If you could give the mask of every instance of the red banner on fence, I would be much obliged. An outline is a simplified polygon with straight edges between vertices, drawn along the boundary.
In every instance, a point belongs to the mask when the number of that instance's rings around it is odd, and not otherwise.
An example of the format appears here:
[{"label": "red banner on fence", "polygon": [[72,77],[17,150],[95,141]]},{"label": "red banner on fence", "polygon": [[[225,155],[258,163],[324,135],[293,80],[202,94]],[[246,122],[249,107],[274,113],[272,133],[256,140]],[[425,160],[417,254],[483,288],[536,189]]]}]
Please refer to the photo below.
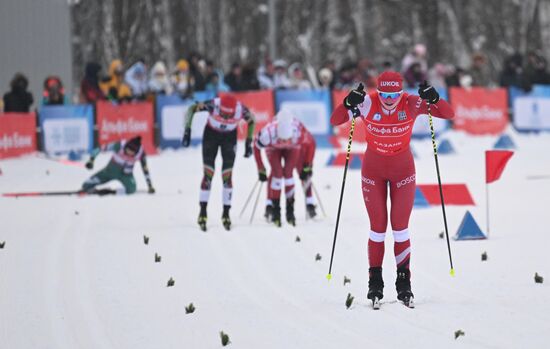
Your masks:
[{"label": "red banner on fence", "polygon": [[[353,142],[366,142],[366,129],[364,124],[361,118],[357,118],[356,121],[353,138]],[[339,138],[345,140],[346,144],[349,138],[349,133],[351,125],[351,121],[341,125],[334,128],[335,135]],[[332,98],[333,110],[340,104],[341,104],[349,92],[350,91],[344,90],[333,90],[332,94]]]},{"label": "red banner on fence", "polygon": [[101,101],[96,103],[96,111],[98,132],[99,144],[104,145],[113,142],[131,138],[138,135],[142,135],[142,143],[146,152],[150,154],[156,152],[156,148],[154,144],[154,119],[153,104],[149,102],[141,102],[117,105],[107,101]]},{"label": "red banner on fence", "polygon": [[[263,127],[272,120],[275,113],[274,99],[272,90],[263,90],[261,91],[226,93],[233,96],[251,111],[254,115],[256,120],[255,133],[256,133]],[[238,128],[238,139],[245,139],[247,135],[247,122],[240,122]],[[224,94],[220,92],[220,96]]]},{"label": "red banner on fence", "polygon": [[508,123],[507,89],[499,88],[492,89],[477,87],[466,89],[454,87],[450,89],[450,97],[451,103],[455,111],[454,126],[455,129],[462,130],[472,134],[498,134],[504,131]]},{"label": "red banner on fence", "polygon": [[33,152],[37,150],[36,137],[36,118],[35,113],[7,113],[3,114],[0,114],[0,159],[19,156],[24,154]]}]

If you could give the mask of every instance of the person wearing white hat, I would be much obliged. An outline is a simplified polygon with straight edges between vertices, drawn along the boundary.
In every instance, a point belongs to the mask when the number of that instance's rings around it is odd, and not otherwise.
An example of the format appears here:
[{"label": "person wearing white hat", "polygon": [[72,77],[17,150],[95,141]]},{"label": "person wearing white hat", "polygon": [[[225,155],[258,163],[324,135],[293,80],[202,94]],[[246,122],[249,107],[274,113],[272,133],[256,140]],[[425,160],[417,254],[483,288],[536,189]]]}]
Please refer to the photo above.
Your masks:
[{"label": "person wearing white hat", "polygon": [[260,181],[264,182],[268,180],[266,169],[263,163],[261,155],[261,149],[264,148],[271,168],[268,197],[272,197],[272,203],[273,209],[271,219],[274,224],[279,227],[281,226],[281,215],[280,202],[281,192],[284,187],[286,202],[286,218],[288,223],[292,225],[296,224],[294,212],[294,186],[293,171],[297,163],[300,156],[300,147],[302,140],[302,126],[287,109],[283,109],[276,114],[275,120],[263,127],[257,135],[254,144],[254,155],[256,160]]}]

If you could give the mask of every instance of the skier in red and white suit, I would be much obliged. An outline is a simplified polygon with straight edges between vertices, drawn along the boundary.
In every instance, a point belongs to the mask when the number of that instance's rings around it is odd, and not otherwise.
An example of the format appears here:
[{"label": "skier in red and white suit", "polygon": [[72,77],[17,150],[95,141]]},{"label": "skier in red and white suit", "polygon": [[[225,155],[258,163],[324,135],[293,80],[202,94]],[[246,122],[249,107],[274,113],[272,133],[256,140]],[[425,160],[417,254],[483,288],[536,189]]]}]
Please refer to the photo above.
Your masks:
[{"label": "skier in red and white suit", "polygon": [[[298,119],[294,120],[299,124],[301,135],[300,151],[298,159],[296,163],[296,170],[301,181],[303,190],[305,194],[306,210],[307,216],[313,219],[316,215],[316,208],[315,201],[313,197],[312,182],[312,177],[313,171],[312,166],[316,148],[316,142],[313,136]],[[272,173],[268,178],[267,196],[265,212],[264,216],[269,222],[273,222],[273,191],[271,188]]]},{"label": "skier in red and white suit", "polygon": [[315,137],[304,127],[302,127],[302,138],[300,156],[296,169],[299,175],[305,195],[306,207],[307,214],[309,218],[314,218],[316,215],[315,206],[315,202],[313,197],[312,182],[313,169],[312,168],[316,147]]},{"label": "skier in red and white suit", "polygon": [[367,297],[372,300],[383,297],[382,263],[384,254],[384,242],[388,219],[387,205],[388,187],[391,203],[389,218],[392,226],[394,239],[394,251],[397,267],[396,287],[399,300],[407,302],[413,297],[410,284],[410,235],[408,227],[410,215],[413,207],[416,183],[414,160],[409,145],[414,123],[418,115],[427,113],[429,102],[431,114],[436,117],[450,119],[454,117],[454,111],[446,101],[440,99],[436,89],[425,82],[419,88],[419,96],[403,92],[403,78],[398,72],[386,71],[378,77],[377,90],[367,94],[361,85],[347,95],[342,104],[338,105],[331,116],[331,125],[340,125],[356,117],[361,117],[366,125],[366,140],[368,145],[362,161],[362,191],[370,222],[370,237],[368,243],[369,267],[369,291]]},{"label": "skier in red and white suit", "polygon": [[276,119],[263,127],[257,135],[254,144],[254,155],[256,160],[259,176],[259,180],[263,182],[268,179],[265,167],[262,160],[260,148],[265,148],[266,154],[271,168],[269,188],[269,195],[271,198],[273,207],[272,220],[277,226],[281,226],[281,218],[280,201],[281,191],[284,187],[286,202],[286,219],[289,224],[295,225],[294,204],[294,199],[295,185],[293,175],[293,171],[297,164],[300,156],[300,147],[302,140],[302,125],[293,117],[291,113],[285,110],[281,110],[276,116]]}]

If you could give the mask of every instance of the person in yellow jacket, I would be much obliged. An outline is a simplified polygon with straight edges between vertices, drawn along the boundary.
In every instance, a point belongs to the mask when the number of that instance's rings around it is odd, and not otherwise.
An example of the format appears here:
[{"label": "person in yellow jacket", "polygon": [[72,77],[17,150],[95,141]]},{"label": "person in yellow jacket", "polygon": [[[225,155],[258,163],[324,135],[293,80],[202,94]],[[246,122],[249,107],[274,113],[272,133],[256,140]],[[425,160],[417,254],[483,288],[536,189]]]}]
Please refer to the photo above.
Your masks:
[{"label": "person in yellow jacket", "polygon": [[190,75],[189,65],[188,61],[184,59],[180,59],[177,63],[176,67],[171,76],[171,81],[175,91],[183,98],[189,97],[193,94],[194,86],[194,78]]},{"label": "person in yellow jacket", "polygon": [[124,82],[124,74],[122,61],[118,59],[114,59],[111,63],[109,67],[108,76],[100,83],[100,87],[109,100],[118,101],[128,101],[132,99],[132,95],[130,87]]}]

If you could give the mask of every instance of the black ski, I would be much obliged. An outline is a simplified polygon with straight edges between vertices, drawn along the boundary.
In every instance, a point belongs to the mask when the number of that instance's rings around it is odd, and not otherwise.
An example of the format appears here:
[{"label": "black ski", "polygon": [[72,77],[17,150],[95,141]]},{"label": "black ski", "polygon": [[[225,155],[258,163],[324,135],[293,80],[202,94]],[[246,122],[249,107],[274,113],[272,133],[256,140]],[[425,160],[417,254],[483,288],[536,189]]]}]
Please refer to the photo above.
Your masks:
[{"label": "black ski", "polygon": [[23,197],[28,197],[51,196],[60,196],[83,195],[87,195],[88,193],[81,191],[53,191],[51,192],[19,192],[3,193],[2,196],[5,197],[16,197],[14,198]]},{"label": "black ski", "polygon": [[107,195],[111,195],[116,194],[116,191],[111,189],[94,189],[96,190],[86,191],[79,190],[77,191],[67,191],[33,192],[19,192],[3,193],[2,196],[5,197],[12,197],[16,198],[23,197],[30,197],[53,196],[70,196],[74,195],[76,196],[97,195],[102,196]]}]

